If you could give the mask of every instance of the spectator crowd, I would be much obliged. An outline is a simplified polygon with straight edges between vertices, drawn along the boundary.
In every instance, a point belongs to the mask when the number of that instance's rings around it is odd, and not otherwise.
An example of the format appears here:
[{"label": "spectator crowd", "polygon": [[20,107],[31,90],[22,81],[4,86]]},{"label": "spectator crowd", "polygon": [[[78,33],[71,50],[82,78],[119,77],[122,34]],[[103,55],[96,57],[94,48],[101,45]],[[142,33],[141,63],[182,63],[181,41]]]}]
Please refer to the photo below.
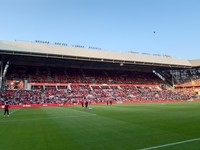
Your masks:
[{"label": "spectator crowd", "polygon": [[[123,71],[99,70],[91,69],[61,68],[30,67],[20,66],[13,66],[10,70],[7,75],[7,80],[10,81],[17,78],[21,78],[21,80],[27,80],[28,84],[35,83],[28,91],[18,87],[11,88],[10,84],[7,89],[0,92],[0,106],[7,102],[12,105],[47,104],[57,104],[76,103],[80,103],[84,100],[87,100],[93,103],[106,102],[110,101],[115,102],[119,102],[128,101],[132,102],[137,101],[153,101],[157,100],[161,101],[168,100],[187,100],[196,94],[188,90],[173,90],[167,89],[164,82],[151,72]],[[63,86],[49,86],[53,83],[66,84]],[[45,86],[40,85],[45,83]],[[19,83],[23,86],[23,85],[20,81]]]}]

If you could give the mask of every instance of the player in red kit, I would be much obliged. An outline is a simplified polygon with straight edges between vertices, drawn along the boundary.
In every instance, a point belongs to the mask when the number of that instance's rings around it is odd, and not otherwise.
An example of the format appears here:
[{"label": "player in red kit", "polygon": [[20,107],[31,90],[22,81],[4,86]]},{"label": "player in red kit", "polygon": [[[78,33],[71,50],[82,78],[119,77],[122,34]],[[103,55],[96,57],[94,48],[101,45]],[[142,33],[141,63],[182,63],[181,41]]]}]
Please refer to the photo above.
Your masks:
[{"label": "player in red kit", "polygon": [[9,109],[10,107],[8,103],[6,103],[4,107],[4,118],[7,113],[8,118],[9,116]]}]

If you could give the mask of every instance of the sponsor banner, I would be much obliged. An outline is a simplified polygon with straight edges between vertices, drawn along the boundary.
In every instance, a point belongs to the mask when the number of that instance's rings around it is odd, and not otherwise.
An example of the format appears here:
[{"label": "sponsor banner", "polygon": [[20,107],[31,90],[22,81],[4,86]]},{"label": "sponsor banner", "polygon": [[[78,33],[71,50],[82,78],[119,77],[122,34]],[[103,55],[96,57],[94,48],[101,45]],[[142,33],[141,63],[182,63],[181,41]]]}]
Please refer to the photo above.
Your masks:
[{"label": "sponsor banner", "polygon": [[53,83],[39,82],[31,82],[28,84],[33,85],[47,85],[56,86],[56,85],[60,86],[64,85],[62,86],[67,86],[69,84],[73,86],[74,85],[79,86],[77,85],[81,85],[96,86],[158,86],[158,84],[98,84],[94,83],[96,84],[82,83],[55,83],[57,82]]},{"label": "sponsor banner", "polygon": [[[47,107],[58,106],[56,107],[61,106],[70,106],[81,105],[81,103],[67,103],[63,104],[34,104],[18,105],[10,105],[11,108],[27,108],[42,107]],[[139,103],[152,103],[150,102],[157,103],[172,102],[187,102],[189,101],[179,100],[151,100],[153,101],[147,100],[143,100],[139,101],[123,101],[115,102],[114,100],[112,104],[124,104]],[[106,104],[106,102],[91,102],[90,105],[93,104],[93,105],[100,104]],[[3,105],[1,106],[0,107],[0,108],[4,108],[4,105]]]}]

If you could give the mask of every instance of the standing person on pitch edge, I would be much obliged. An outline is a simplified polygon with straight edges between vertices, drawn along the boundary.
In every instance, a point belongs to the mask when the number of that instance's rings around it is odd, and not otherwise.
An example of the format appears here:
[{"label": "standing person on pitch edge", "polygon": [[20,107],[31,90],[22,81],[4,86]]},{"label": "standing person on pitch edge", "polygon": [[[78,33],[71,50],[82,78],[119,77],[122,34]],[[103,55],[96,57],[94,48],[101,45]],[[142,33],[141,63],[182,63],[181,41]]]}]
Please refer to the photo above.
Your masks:
[{"label": "standing person on pitch edge", "polygon": [[4,118],[7,113],[7,117],[9,117],[9,109],[10,107],[8,103],[5,103],[4,110]]},{"label": "standing person on pitch edge", "polygon": [[84,107],[84,103],[85,97],[81,100],[81,106]]},{"label": "standing person on pitch edge", "polygon": [[85,108],[87,109],[88,108],[88,104],[89,102],[86,98],[85,103]]},{"label": "standing person on pitch edge", "polygon": [[108,105],[109,101],[110,100],[106,100],[106,104]]},{"label": "standing person on pitch edge", "polygon": [[112,105],[112,99],[110,102],[110,105]]}]

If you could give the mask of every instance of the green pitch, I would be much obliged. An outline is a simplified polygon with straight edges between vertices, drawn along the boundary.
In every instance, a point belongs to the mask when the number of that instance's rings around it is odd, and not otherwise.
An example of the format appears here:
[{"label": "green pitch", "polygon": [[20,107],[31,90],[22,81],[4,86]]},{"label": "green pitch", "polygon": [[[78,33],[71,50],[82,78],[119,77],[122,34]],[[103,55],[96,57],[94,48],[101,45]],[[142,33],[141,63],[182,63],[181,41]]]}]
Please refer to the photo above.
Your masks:
[{"label": "green pitch", "polygon": [[154,103],[132,104],[127,105],[123,104],[118,104],[110,106],[104,105],[89,105],[93,109],[87,110],[80,107],[82,106],[62,107],[52,107],[32,108],[10,109],[11,117],[3,117],[3,109],[0,110],[2,115],[0,118],[0,150],[139,150],[143,149],[148,150],[152,149],[161,150],[200,150],[200,102],[184,102],[182,103]]}]

